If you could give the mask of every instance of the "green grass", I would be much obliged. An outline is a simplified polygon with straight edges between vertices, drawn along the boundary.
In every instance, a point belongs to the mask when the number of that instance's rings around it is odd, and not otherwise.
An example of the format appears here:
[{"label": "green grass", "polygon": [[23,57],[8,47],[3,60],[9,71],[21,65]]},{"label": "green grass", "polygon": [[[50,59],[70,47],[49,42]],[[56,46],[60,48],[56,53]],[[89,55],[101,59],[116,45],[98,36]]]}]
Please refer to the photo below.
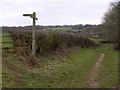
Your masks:
[{"label": "green grass", "polygon": [[[0,37],[0,42],[11,42],[14,41],[10,38],[12,37]],[[0,46],[4,47],[5,46],[9,47],[13,47],[13,44],[11,43],[3,43],[1,44],[0,45]],[[2,35],[4,36],[9,35],[11,34],[7,33],[3,33]]]},{"label": "green grass", "polygon": [[[84,80],[85,80],[90,68],[93,66],[99,55],[100,54],[96,54],[96,52],[95,52],[90,49],[82,49],[82,50],[76,53],[70,58],[64,62],[57,65],[57,67],[53,67],[52,71],[53,75],[50,77],[48,77],[48,79],[50,83],[48,83],[49,87],[67,88],[76,88],[83,87],[85,83],[84,84]],[[46,67],[47,69],[48,67],[48,71],[52,69],[50,68],[54,65],[52,64]],[[46,87],[46,83],[45,85],[46,82],[44,82],[44,87]],[[87,59],[90,58],[89,60]]]},{"label": "green grass", "polygon": [[[2,42],[12,42],[14,41],[10,38],[12,37],[3,37],[2,40]],[[13,47],[13,43],[4,43],[0,44],[1,45],[3,46],[1,47],[5,47],[5,46],[9,47]]]},{"label": "green grass", "polygon": [[106,41],[108,39],[104,39],[96,38],[90,38],[90,40],[93,40],[95,42]]},{"label": "green grass", "polygon": [[7,33],[2,33],[3,36],[9,36],[11,34]]},{"label": "green grass", "polygon": [[12,42],[13,40],[12,41],[11,37],[3,37],[2,40],[2,42]]},{"label": "green grass", "polygon": [[10,56],[9,59],[4,59],[4,58],[2,59],[7,61],[5,61],[6,65],[5,63],[6,66],[2,68],[2,77],[3,83],[2,81],[3,86],[13,88],[19,87],[20,88],[19,84],[23,85],[22,84],[20,81],[21,81],[19,75],[20,73],[24,73],[27,68],[27,67],[24,66],[19,60],[14,58],[14,56]]},{"label": "green grass", "polygon": [[44,30],[57,30],[68,31],[73,29],[70,27],[63,27],[61,28],[53,28],[41,29]]},{"label": "green grass", "polygon": [[[13,43],[2,43],[5,42],[13,42],[12,38],[10,37],[0,37],[0,42],[3,42],[1,43],[0,44],[0,48],[8,46],[6,47],[13,47]],[[0,35],[5,36],[9,36],[11,34],[7,33],[3,33]],[[0,52],[4,51],[2,52],[6,51],[5,52],[9,50],[3,50],[1,51],[0,49]]]},{"label": "green grass", "polygon": [[113,86],[117,86],[118,82],[118,51],[113,50],[113,44],[105,44],[101,46],[98,50],[99,51],[105,54],[105,55],[104,59],[102,63],[102,68],[101,66],[99,76],[97,80],[101,83],[101,86],[100,87],[104,88],[108,88]]},{"label": "green grass", "polygon": [[[3,87],[8,87],[8,88],[12,87],[21,88],[85,88],[86,86],[86,79],[89,75],[91,69],[94,66],[100,55],[100,54],[96,52],[96,50],[105,54],[105,55],[104,59],[100,68],[99,75],[97,79],[98,82],[100,82],[100,87],[103,88],[109,88],[117,84],[118,80],[118,55],[117,51],[113,50],[113,44],[103,44],[102,46],[98,48],[94,50],[94,49],[83,48],[79,50],[79,49],[71,55],[63,57],[64,56],[61,56],[59,57],[63,59],[56,59],[56,56],[53,57],[49,59],[49,57],[47,57],[45,58],[50,60],[45,63],[45,64],[41,62],[42,63],[40,64],[44,66],[37,67],[32,69],[19,58],[15,56],[16,57],[12,56],[12,55],[7,58],[6,58],[2,61],[7,64],[3,64]],[[41,58],[40,60],[45,60]]]},{"label": "green grass", "polygon": [[[15,63],[19,61],[18,60],[14,60],[14,58],[11,59],[9,58],[3,61],[5,61],[10,67],[11,65],[13,69],[12,69],[13,71],[18,73],[21,74],[21,77],[15,76],[11,70],[9,67],[9,72],[12,72],[8,75],[10,75],[10,78],[14,79],[10,81],[9,86],[8,83],[9,76],[7,79],[3,77],[3,87],[18,87],[39,88],[51,88],[49,87],[56,88],[75,88],[84,87],[85,85],[84,81],[85,81],[87,75],[88,75],[90,67],[91,69],[92,67],[96,61],[99,55],[94,50],[90,49],[83,49],[78,51],[68,58],[65,58],[65,60],[53,60],[47,63],[44,67],[40,68],[37,68],[37,71],[33,72],[31,72],[27,71],[27,69],[26,65],[20,64],[23,62]],[[26,83],[23,85],[18,85],[21,84],[17,82],[15,83],[16,78],[22,80],[20,81]],[[6,69],[3,69],[4,75],[8,74],[4,71]],[[18,66],[20,68],[17,70]],[[11,76],[11,75],[15,77],[14,78],[12,77]],[[13,84],[14,83],[16,84]]]},{"label": "green grass", "polygon": [[[3,37],[2,40],[2,42],[12,42],[14,41],[10,38],[12,37]],[[5,47],[5,46],[9,47],[13,47],[13,43],[4,43],[0,44],[0,46]]]},{"label": "green grass", "polygon": [[2,73],[2,78],[4,78],[4,81],[8,82],[6,83],[2,82],[4,83],[1,83],[8,87],[15,88],[16,84],[14,81],[15,80],[15,76],[13,74],[9,73],[9,69],[6,68]]}]

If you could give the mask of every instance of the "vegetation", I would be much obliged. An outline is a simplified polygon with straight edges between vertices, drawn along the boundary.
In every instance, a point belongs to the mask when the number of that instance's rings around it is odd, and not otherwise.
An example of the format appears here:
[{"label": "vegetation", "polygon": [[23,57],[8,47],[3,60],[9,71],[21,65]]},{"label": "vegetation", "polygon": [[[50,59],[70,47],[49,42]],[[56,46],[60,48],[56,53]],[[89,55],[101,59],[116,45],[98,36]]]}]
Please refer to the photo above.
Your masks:
[{"label": "vegetation", "polygon": [[11,34],[7,33],[1,33],[1,35],[5,36],[9,36]]},{"label": "vegetation", "polygon": [[[36,26],[36,30],[51,30],[49,29],[54,30],[63,30],[61,31],[70,30],[78,29],[76,30],[87,28],[85,27],[94,27],[95,26],[96,28],[96,25],[86,24],[87,25],[80,24],[76,24],[78,25],[66,25],[60,26],[62,25],[49,26],[51,25],[46,26],[38,25]],[[32,26],[23,26],[13,27],[5,26],[3,27],[2,28],[3,32],[8,32],[12,30],[32,30]],[[92,29],[93,29],[94,28],[92,28]]]},{"label": "vegetation", "polygon": [[109,9],[107,13],[106,11],[106,15],[105,13],[102,24],[103,27],[104,37],[110,39],[111,40],[118,41],[118,39],[119,31],[118,33],[119,27],[117,26],[120,26],[119,23],[118,19],[120,16],[119,12],[120,10],[120,1],[116,2],[112,2],[111,4],[111,7]]},{"label": "vegetation", "polygon": [[[0,43],[1,41],[0,46],[0,48],[7,47],[13,47],[13,43],[3,43],[6,42],[13,42],[12,38],[10,37],[0,37]],[[10,34],[8,33],[1,33],[1,36],[10,36]],[[2,50],[1,48],[0,52],[5,52],[12,51],[14,50]]]},{"label": "vegetation", "polygon": [[44,56],[40,57],[40,63],[39,67],[35,66],[34,67],[29,65],[28,61],[31,59],[27,57],[27,58],[19,56],[14,55],[8,56],[3,60],[3,87],[13,88],[86,88],[86,77],[90,76],[89,75],[89,73],[95,64],[95,63],[99,57],[100,54],[96,52],[96,50],[105,54],[105,57],[102,63],[97,80],[98,81],[100,82],[100,88],[106,88],[111,87],[115,85],[117,85],[118,81],[118,70],[117,51],[115,51],[111,48],[113,48],[113,45],[109,44],[102,45],[100,48],[93,50],[95,49],[82,48],[84,49],[79,48],[75,48],[67,49],[61,52],[52,54],[47,56],[48,57]]},{"label": "vegetation", "polygon": [[[13,47],[13,43],[3,43],[6,42],[12,42],[13,41],[11,37],[4,37],[0,37],[2,43],[1,44],[2,47],[6,47],[5,46],[9,47]],[[8,33],[2,33],[2,35],[0,36],[10,36],[10,34]]]},{"label": "vegetation", "polygon": [[[95,44],[97,44],[93,41],[87,38],[80,35],[72,34],[66,32],[58,31],[45,30],[43,31],[36,31],[36,53],[39,55],[44,55],[44,54],[59,50],[66,48],[79,46],[79,47],[83,48],[84,47],[94,47]],[[31,53],[32,43],[32,32],[30,31],[15,31],[11,32],[11,34],[12,38],[13,36],[15,52],[19,52],[20,53],[29,55]]]},{"label": "vegetation", "polygon": [[98,51],[104,53],[105,55],[104,59],[102,63],[102,66],[100,68],[99,76],[97,80],[101,83],[100,87],[105,88],[112,87],[116,87],[118,84],[118,51],[117,51],[113,49],[114,45],[115,44],[105,44],[99,47],[101,48],[98,48]]},{"label": "vegetation", "polygon": [[[19,27],[3,27],[3,32],[10,32],[8,33],[3,33],[3,35],[11,35],[11,37],[6,37],[0,38],[1,42],[1,47],[13,47],[14,44],[14,53],[11,52],[9,53],[2,54],[3,58],[2,65],[2,81],[3,88],[90,88],[95,87],[88,84],[91,83],[92,82],[94,84],[98,83],[98,87],[101,88],[106,88],[117,87],[119,82],[118,77],[119,72],[118,71],[118,50],[120,50],[120,41],[118,40],[119,28],[120,24],[118,20],[120,16],[119,11],[120,13],[120,1],[112,3],[111,2],[111,6],[109,10],[105,15],[103,19],[102,25],[87,25],[78,24],[80,25],[48,26],[36,26],[35,38],[36,40],[36,56],[38,57],[34,57],[31,55],[32,47],[32,35],[31,26]],[[76,30],[80,30],[80,34],[76,33],[76,34],[69,32],[65,32],[73,29]],[[117,50],[113,48],[117,42]],[[111,41],[115,41],[115,43],[108,42],[106,42],[110,40]],[[99,38],[103,35],[105,39],[103,39]],[[104,44],[100,42],[103,41],[104,42],[109,44]],[[94,76],[96,76],[93,81],[88,79],[93,79]],[[5,43],[3,42],[14,42],[12,43]],[[103,33],[101,31],[102,29]],[[16,29],[18,30],[13,30]],[[90,73],[93,72],[92,74]]]},{"label": "vegetation", "polygon": [[44,30],[57,30],[60,31],[58,30],[64,31],[68,31],[73,29],[70,27],[61,27],[59,28],[53,28],[41,29]]},{"label": "vegetation", "polygon": [[[2,41],[3,43],[2,43],[4,48],[4,46],[13,47],[13,43],[4,43],[5,42],[13,42],[12,38],[10,37],[2,37]],[[10,35],[9,33],[3,33],[3,36],[7,35],[11,36]]]},{"label": "vegetation", "polygon": [[117,43],[115,47],[115,49],[120,50],[120,42],[118,34],[119,36],[120,34],[120,30],[119,32],[120,27],[119,29],[120,23],[119,21],[120,15],[119,11],[120,13],[120,1],[119,0],[115,2],[113,2],[110,4],[110,8],[109,9],[107,13],[106,11],[106,15],[105,13],[102,24],[103,30],[103,36],[108,39],[112,41],[118,42]]},{"label": "vegetation", "polygon": [[[38,68],[29,69],[31,68],[29,66],[22,62],[26,61],[22,59],[22,61],[21,62],[21,58],[17,56],[18,57],[11,56],[4,58],[3,71],[3,87],[13,87],[20,88],[18,87],[35,88],[48,88],[52,87],[63,88],[72,88],[83,87],[84,85],[84,81],[87,75],[88,75],[89,69],[93,66],[99,55],[100,54],[96,54],[96,52],[91,49],[82,49],[82,50],[78,48],[74,49],[77,50],[73,52],[69,55],[65,53],[67,52],[62,52],[62,56],[58,57],[56,56],[58,55],[53,55],[55,56],[53,57],[57,59],[49,58],[48,58],[49,56],[48,55],[46,59],[49,59],[49,61],[41,64],[42,66]],[[87,59],[90,58],[89,60]],[[85,56],[86,54],[86,58]],[[61,61],[60,59],[61,57]],[[67,55],[64,55],[65,54]]]},{"label": "vegetation", "polygon": [[107,39],[95,38],[90,38],[90,40],[92,40],[97,43],[103,41],[107,41]]}]

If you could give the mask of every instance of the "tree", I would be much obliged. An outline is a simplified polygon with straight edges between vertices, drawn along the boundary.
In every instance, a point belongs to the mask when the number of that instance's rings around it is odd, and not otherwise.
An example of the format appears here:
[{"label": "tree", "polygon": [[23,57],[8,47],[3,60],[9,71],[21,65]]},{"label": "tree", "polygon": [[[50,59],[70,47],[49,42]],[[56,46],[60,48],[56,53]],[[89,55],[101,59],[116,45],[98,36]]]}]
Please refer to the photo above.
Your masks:
[{"label": "tree", "polygon": [[119,42],[118,37],[118,36],[120,33],[120,27],[119,29],[120,25],[120,20],[119,22],[120,18],[120,1],[115,1],[117,2],[112,2],[110,5],[110,6],[109,10],[105,13],[102,24],[103,28],[103,36],[108,39],[110,40]]}]

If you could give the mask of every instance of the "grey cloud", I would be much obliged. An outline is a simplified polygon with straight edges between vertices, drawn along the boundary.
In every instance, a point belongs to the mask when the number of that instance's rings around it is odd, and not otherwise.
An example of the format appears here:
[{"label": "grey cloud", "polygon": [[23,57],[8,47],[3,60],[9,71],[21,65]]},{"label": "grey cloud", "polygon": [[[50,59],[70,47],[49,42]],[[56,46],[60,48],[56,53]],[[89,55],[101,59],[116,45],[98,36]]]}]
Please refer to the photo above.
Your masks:
[{"label": "grey cloud", "polygon": [[39,17],[39,21],[37,21],[37,24],[43,25],[52,24],[75,24],[84,23],[82,24],[89,23],[94,23],[96,24],[101,23],[101,18],[106,10],[108,6],[109,0],[74,0],[18,0],[4,0],[1,2],[0,0],[0,25],[26,25],[31,24],[31,20],[22,16],[23,13],[32,13],[34,10],[37,14],[38,19]]}]

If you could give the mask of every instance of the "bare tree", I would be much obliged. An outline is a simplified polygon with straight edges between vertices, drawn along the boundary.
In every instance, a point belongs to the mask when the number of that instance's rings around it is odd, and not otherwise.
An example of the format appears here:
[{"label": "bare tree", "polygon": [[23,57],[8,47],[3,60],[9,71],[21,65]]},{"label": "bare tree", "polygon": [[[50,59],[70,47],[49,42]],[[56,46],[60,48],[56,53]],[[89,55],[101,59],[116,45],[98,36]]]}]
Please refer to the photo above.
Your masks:
[{"label": "bare tree", "polygon": [[110,6],[109,10],[105,13],[102,24],[103,28],[103,33],[105,34],[103,34],[105,38],[107,38],[113,41],[117,41],[118,43],[118,36],[120,33],[119,31],[118,33],[120,25],[119,22],[120,18],[119,20],[120,16],[120,1],[116,1],[118,2],[112,2],[110,5]]}]

